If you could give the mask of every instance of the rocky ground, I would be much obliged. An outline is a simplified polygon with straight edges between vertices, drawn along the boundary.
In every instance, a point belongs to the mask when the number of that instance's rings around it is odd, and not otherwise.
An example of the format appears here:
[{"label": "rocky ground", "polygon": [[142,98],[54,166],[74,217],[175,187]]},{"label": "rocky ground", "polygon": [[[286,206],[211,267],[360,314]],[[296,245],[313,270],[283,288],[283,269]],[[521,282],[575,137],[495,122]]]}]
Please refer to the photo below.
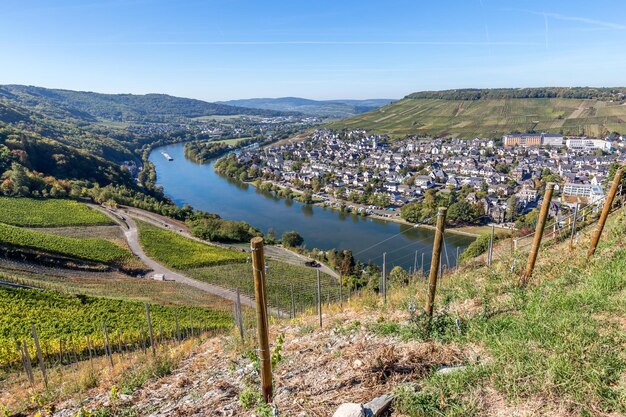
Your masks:
[{"label": "rocky ground", "polygon": [[[280,416],[330,416],[343,402],[366,403],[381,395],[392,393],[394,387],[403,382],[418,382],[421,376],[432,370],[479,360],[479,354],[475,352],[469,355],[454,347],[433,342],[403,342],[397,338],[377,336],[367,330],[368,323],[359,321],[358,313],[346,312],[333,315],[323,331],[314,331],[316,323],[313,319],[297,320],[288,324],[272,326],[271,338],[274,352],[279,335],[285,336],[280,360],[274,372],[275,394],[273,406]],[[104,407],[129,408],[141,416],[253,416],[255,412],[242,406],[241,392],[258,388],[258,375],[251,355],[233,335],[211,338],[202,344],[169,375],[149,382],[131,396],[121,396],[113,401],[109,392],[93,393],[83,405],[85,409],[96,409]],[[75,416],[80,408],[76,403],[59,404],[57,417]]]}]

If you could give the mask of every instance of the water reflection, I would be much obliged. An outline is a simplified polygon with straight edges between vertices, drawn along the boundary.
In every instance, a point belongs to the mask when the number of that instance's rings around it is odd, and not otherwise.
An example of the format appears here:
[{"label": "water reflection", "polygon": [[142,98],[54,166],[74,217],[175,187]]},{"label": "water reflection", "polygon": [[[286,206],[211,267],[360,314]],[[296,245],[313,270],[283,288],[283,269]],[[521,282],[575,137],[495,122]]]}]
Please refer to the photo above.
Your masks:
[{"label": "water reflection", "polygon": [[[183,145],[179,144],[153,150],[150,157],[157,171],[157,185],[162,186],[169,197],[179,205],[188,204],[196,208],[218,214],[227,219],[247,221],[264,232],[273,227],[278,237],[287,230],[296,230],[304,237],[307,247],[327,250],[332,248],[352,250],[356,258],[366,263],[370,259],[378,264],[382,263],[382,253],[387,252],[387,265],[413,266],[414,252],[425,253],[425,261],[428,265],[434,231],[402,224],[363,217],[356,213],[341,212],[330,208],[303,204],[293,199],[282,199],[271,192],[259,190],[255,187],[217,174],[212,167],[212,163],[205,165],[194,164],[184,158]],[[473,239],[465,236],[446,234],[445,241],[449,260],[452,264],[456,257],[456,247],[465,248]],[[161,150],[169,153],[175,161],[167,161],[160,155]]]}]

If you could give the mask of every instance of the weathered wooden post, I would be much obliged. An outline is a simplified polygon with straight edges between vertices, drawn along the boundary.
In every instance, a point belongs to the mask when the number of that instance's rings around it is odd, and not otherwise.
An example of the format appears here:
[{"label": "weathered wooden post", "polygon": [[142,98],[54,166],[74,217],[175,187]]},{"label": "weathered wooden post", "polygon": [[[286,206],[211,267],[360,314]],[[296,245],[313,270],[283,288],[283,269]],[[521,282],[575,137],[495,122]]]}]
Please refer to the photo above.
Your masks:
[{"label": "weathered wooden post", "polygon": [[26,340],[23,340],[23,345],[16,340],[16,345],[17,349],[21,356],[23,366],[29,380],[31,387],[34,387],[34,376],[32,370],[32,365],[29,351],[28,350]]},{"label": "weathered wooden post", "polygon": [[527,264],[522,276],[522,285],[526,284],[532,275],[538,255],[539,250],[545,227],[553,193],[555,185],[554,183],[547,183],[541,209],[539,216],[533,241],[528,259]]},{"label": "weathered wooden post", "polygon": [[245,340],[243,318],[241,300],[240,294],[240,290],[241,289],[237,288],[236,302],[236,306],[238,318],[238,324],[240,336],[243,342],[244,338]]},{"label": "weathered wooden post", "polygon": [[178,343],[182,342],[181,341],[181,336],[179,324],[178,315],[178,310],[175,310],[175,324],[176,338]]},{"label": "weathered wooden post", "polygon": [[458,274],[459,268],[459,263],[460,247],[457,247],[456,250],[456,271]]},{"label": "weathered wooden post", "polygon": [[107,327],[105,323],[103,323],[104,340],[105,346],[105,350],[109,360],[110,366],[113,367],[114,365],[113,361],[111,348],[109,340],[109,336]]},{"label": "weathered wooden post", "polygon": [[381,289],[384,303],[386,303],[386,288],[387,284],[386,277],[386,253],[387,252],[383,253],[383,261],[382,278],[382,282]]},{"label": "weathered wooden post", "polygon": [[290,286],[291,305],[292,313],[292,318],[295,318],[296,316],[296,307],[294,293],[294,288],[292,283]]},{"label": "weathered wooden post", "polygon": [[339,281],[339,296],[340,306],[340,310],[343,310],[343,296],[342,292],[343,280],[343,274],[340,274]]},{"label": "weathered wooden post", "polygon": [[31,324],[31,330],[33,338],[35,342],[36,351],[40,368],[43,376],[46,389],[48,388],[48,381],[46,369],[43,357],[41,350],[37,332],[34,324]]},{"label": "weathered wooden post", "polygon": [[570,251],[573,251],[574,243],[574,237],[576,233],[576,224],[578,215],[579,203],[577,202],[574,209],[573,218],[571,222],[571,233],[569,247]]},{"label": "weathered wooden post", "polygon": [[425,252],[423,252],[421,258],[420,276],[423,278],[424,276],[424,264]]},{"label": "weathered wooden post", "polygon": [[428,298],[426,303],[425,312],[432,318],[439,269],[445,223],[447,208],[443,207],[439,207],[437,217],[436,230],[433,245],[433,249],[430,268]]},{"label": "weathered wooden post", "polygon": [[271,361],[269,347],[268,320],[267,313],[267,302],[265,286],[266,284],[265,276],[264,259],[263,238],[259,237],[255,237],[251,239],[251,248],[256,304],[260,365],[261,386],[263,399],[266,403],[271,402],[273,395]]},{"label": "weathered wooden post", "polygon": [[322,316],[322,311],[321,290],[321,282],[319,268],[317,271],[317,302],[318,308],[319,322],[320,328],[323,327]]},{"label": "weathered wooden post", "polygon": [[620,167],[616,172],[610,189],[605,202],[596,230],[594,233],[587,255],[587,259],[594,255],[605,225],[605,223],[612,206],[623,175],[624,167]]},{"label": "weathered wooden post", "polygon": [[489,245],[488,254],[488,266],[492,266],[491,265],[493,261],[493,247],[494,241],[495,227],[492,223]]},{"label": "weathered wooden post", "polygon": [[150,312],[149,304],[145,302],[145,307],[147,322],[148,329],[150,341],[151,350],[154,357],[156,354],[153,330],[152,328]]}]

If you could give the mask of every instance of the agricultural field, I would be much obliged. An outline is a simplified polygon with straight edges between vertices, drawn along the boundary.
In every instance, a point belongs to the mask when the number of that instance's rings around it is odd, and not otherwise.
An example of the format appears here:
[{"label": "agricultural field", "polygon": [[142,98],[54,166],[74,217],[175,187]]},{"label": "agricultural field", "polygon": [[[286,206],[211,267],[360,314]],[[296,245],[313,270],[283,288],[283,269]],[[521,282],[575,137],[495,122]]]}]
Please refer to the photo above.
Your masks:
[{"label": "agricultural field", "polygon": [[560,133],[574,135],[598,136],[614,131],[626,134],[626,106],[618,103],[588,99],[573,99],[559,98],[455,100],[437,99],[416,99],[406,98],[379,109],[347,119],[331,123],[329,127],[337,129],[347,129],[361,128],[377,133],[386,133],[395,138],[411,134],[429,136],[450,136],[467,138],[480,137],[498,137],[514,131],[524,132],[531,131]]},{"label": "agricultural field", "polygon": [[232,304],[222,298],[180,283],[169,281],[158,281],[141,278],[134,278],[120,272],[111,271],[103,272],[72,270],[65,270],[26,263],[3,260],[0,264],[0,281],[8,282],[72,294],[82,294],[94,297],[104,297],[126,301],[132,301],[154,303],[169,306],[191,306],[222,310],[229,310]]},{"label": "agricultural field", "polygon": [[101,213],[86,206],[85,204],[70,200],[52,199],[44,199],[0,197],[0,223],[10,224],[10,225],[26,227],[52,227],[75,226],[102,225],[110,225],[114,223],[108,217]]},{"label": "agricultural field", "polygon": [[242,137],[244,138],[227,139],[223,140],[215,141],[215,143],[224,143],[228,145],[237,145],[239,142],[253,138],[251,137]]},{"label": "agricultural field", "polygon": [[[116,341],[121,340],[126,344],[133,344],[143,337],[147,328],[145,307],[143,303],[93,297],[82,295],[69,295],[54,291],[42,290],[8,289],[0,287],[0,368],[17,363],[20,358],[15,348],[15,340],[28,340],[31,355],[35,352],[30,325],[35,324],[39,335],[44,355],[49,358],[55,358],[63,344],[67,350],[71,345],[78,353],[87,349],[87,335],[95,348],[103,346],[104,340],[102,325],[106,324],[111,338]],[[179,326],[216,330],[226,329],[232,324],[229,313],[193,307],[167,307],[159,305],[150,305],[152,326],[165,336],[174,337],[176,328],[176,316],[179,320]]]},{"label": "agricultural field", "polygon": [[217,265],[237,263],[245,262],[248,257],[246,253],[239,252],[209,245],[181,236],[174,232],[161,229],[144,222],[138,221],[139,235],[140,242],[147,255],[156,260],[172,268],[182,270],[199,267]]},{"label": "agricultural field", "polygon": [[84,260],[89,261],[105,263],[118,263],[133,259],[132,253],[128,250],[108,240],[93,238],[87,239],[82,239],[55,235],[45,233],[35,230],[22,228],[6,224],[0,223],[0,244],[42,251]]},{"label": "agricultural field", "polygon": [[[317,292],[316,270],[313,268],[269,260],[267,271],[267,292],[268,302],[271,306],[280,308],[287,311],[291,311],[291,286],[293,285],[296,308],[313,306],[316,302]],[[251,264],[233,264],[191,269],[187,271],[189,275],[198,280],[234,289],[239,288],[243,294],[254,297],[254,288],[253,273]],[[322,301],[327,302],[329,298],[333,303],[339,299],[339,289],[338,284],[334,278],[321,273]]]}]

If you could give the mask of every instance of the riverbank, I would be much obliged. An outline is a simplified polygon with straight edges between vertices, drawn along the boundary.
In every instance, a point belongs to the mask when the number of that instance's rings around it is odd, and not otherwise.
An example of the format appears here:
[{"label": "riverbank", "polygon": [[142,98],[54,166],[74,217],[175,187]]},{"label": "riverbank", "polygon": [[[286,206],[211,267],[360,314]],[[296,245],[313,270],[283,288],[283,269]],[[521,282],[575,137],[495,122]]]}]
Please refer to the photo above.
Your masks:
[{"label": "riverbank", "polygon": [[[401,266],[406,269],[413,266],[416,252],[424,254],[425,268],[429,265],[434,233],[433,229],[411,224],[403,224],[395,219],[359,215],[340,210],[338,205],[329,211],[321,204],[314,205],[304,204],[295,199],[278,198],[275,193],[262,192],[251,183],[246,183],[218,174],[213,168],[214,161],[204,165],[194,163],[184,158],[184,145],[176,144],[153,150],[149,159],[155,165],[157,185],[162,187],[166,195],[180,207],[187,205],[211,213],[215,213],[228,220],[248,222],[265,233],[272,231],[277,237],[290,230],[296,230],[304,239],[306,247],[326,251],[332,249],[352,251],[356,260],[366,264],[371,262],[382,266],[382,254],[387,253],[386,259],[388,267]],[[455,252],[458,248],[462,251],[475,239],[474,235],[454,233],[451,228],[445,241],[449,252]],[[166,161],[158,151],[165,151],[173,157],[175,161]],[[294,191],[293,198],[300,195]]]},{"label": "riverbank", "polygon": [[[430,230],[435,230],[435,226],[424,224],[418,224],[409,222],[398,216],[394,216],[386,217],[375,213],[363,215],[359,212],[350,211],[348,212],[343,211],[343,213],[379,220],[385,222],[392,222],[418,228]],[[446,226],[446,232],[476,238],[485,233],[484,226]],[[285,186],[272,180],[263,180],[262,183],[269,183],[282,189],[288,188],[292,193],[300,195],[305,193],[301,190]],[[310,205],[331,209],[341,213],[341,209],[331,204],[327,204],[327,200],[319,200],[311,204]],[[337,204],[343,204],[347,206],[366,208],[365,206],[341,200],[333,200]],[[257,188],[255,181],[243,181],[229,177],[232,181],[239,181],[244,184]],[[283,198],[278,196],[276,198]],[[299,200],[301,203],[306,204]]]}]

